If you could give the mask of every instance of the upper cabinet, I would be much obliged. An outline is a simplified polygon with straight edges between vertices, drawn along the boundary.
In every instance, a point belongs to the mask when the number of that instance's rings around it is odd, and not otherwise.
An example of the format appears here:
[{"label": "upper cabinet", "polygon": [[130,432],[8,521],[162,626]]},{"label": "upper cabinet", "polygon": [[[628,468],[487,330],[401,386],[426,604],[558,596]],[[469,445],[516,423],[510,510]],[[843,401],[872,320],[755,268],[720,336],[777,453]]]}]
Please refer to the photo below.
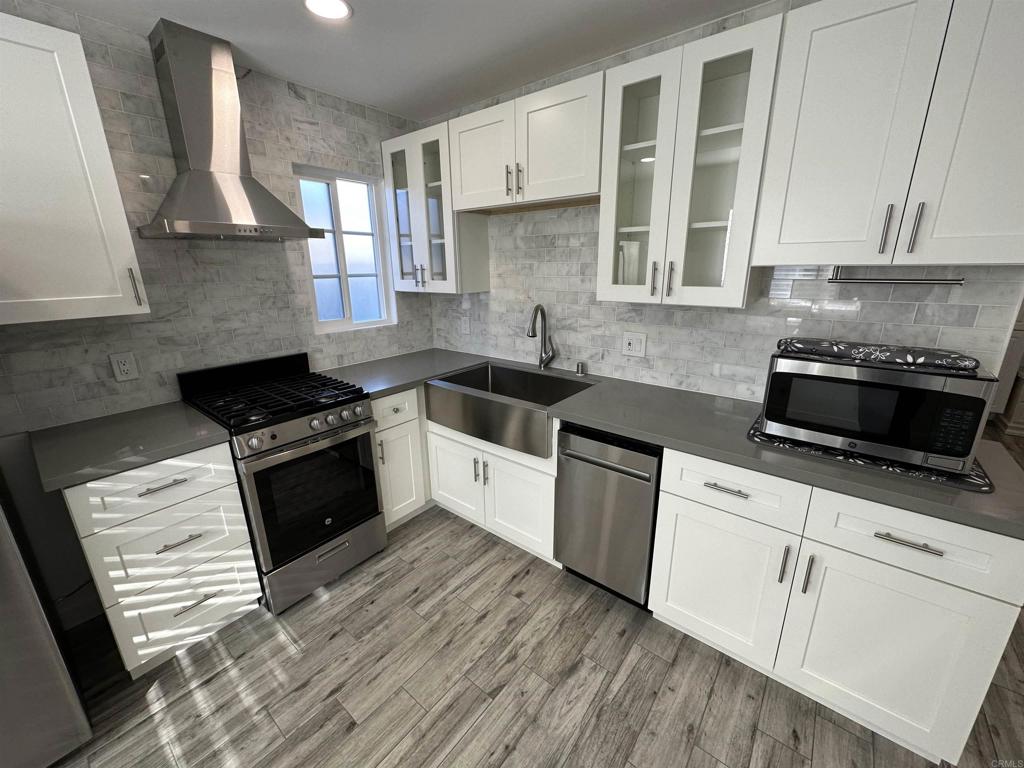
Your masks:
[{"label": "upper cabinet", "polygon": [[489,281],[486,218],[473,214],[454,214],[452,207],[448,133],[445,123],[383,142],[382,148],[388,215],[388,228],[395,289],[400,291],[444,293],[488,291]]},{"label": "upper cabinet", "polygon": [[0,324],[145,313],[149,308],[80,38],[71,32],[0,13],[0,122],[3,138],[0,144],[0,206],[3,220],[0,289]]},{"label": "upper cabinet", "polygon": [[599,187],[603,72],[591,75],[521,97],[517,99],[450,120],[448,126],[451,149],[451,169],[454,210],[489,208],[514,203],[524,203],[597,194]]},{"label": "upper cabinet", "polygon": [[1024,101],[1024,61],[1019,55],[1019,41],[1024,29],[1024,8],[1018,0],[973,0],[952,5],[950,0],[824,0],[788,13],[761,198],[752,264],[864,264],[989,263],[1024,262],[1024,147],[1019,138],[1020,106]]},{"label": "upper cabinet", "polygon": [[598,300],[721,306],[743,306],[752,235],[782,19],[776,16],[607,71],[597,289]]}]

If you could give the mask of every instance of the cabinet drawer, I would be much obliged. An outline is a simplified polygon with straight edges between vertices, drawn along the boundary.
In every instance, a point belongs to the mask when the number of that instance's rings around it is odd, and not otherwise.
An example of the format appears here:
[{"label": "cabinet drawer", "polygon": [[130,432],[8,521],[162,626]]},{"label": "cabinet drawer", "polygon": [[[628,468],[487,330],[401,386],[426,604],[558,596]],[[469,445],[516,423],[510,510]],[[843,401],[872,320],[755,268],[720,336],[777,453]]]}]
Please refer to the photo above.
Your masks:
[{"label": "cabinet drawer", "polygon": [[811,491],[809,486],[757,472],[667,449],[664,454],[661,484],[661,490],[700,502],[704,504],[798,534],[802,533]]},{"label": "cabinet drawer", "polygon": [[109,528],[84,539],[81,543],[105,608],[159,584],[217,556],[224,554],[250,540],[241,500],[237,485],[231,485]]},{"label": "cabinet drawer", "polygon": [[1024,541],[1010,538],[905,510],[816,488],[812,494],[805,537],[853,552],[977,592],[1020,605],[1024,602],[1024,582],[1020,577],[1020,563],[1024,561]]},{"label": "cabinet drawer", "polygon": [[236,483],[235,471],[228,443],[224,443],[194,452],[144,466],[67,489],[64,496],[80,537],[84,538],[100,531],[219,488]]},{"label": "cabinet drawer", "polygon": [[106,609],[107,616],[126,667],[130,670],[164,652],[183,648],[208,636],[254,606],[261,593],[257,572],[250,544],[246,543],[239,547]]},{"label": "cabinet drawer", "polygon": [[391,395],[372,401],[372,409],[374,417],[377,423],[376,427],[378,431],[418,418],[417,394],[415,388]]}]

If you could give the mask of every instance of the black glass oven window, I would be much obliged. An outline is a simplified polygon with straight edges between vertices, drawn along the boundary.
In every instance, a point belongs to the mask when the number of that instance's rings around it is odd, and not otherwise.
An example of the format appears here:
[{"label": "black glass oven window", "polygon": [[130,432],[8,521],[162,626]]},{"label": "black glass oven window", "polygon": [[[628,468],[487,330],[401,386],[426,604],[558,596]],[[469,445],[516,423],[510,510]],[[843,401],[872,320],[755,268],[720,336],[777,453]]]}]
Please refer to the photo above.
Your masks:
[{"label": "black glass oven window", "polygon": [[273,564],[277,567],[342,533],[379,512],[372,447],[368,434],[347,441],[256,472],[254,479],[261,515]]},{"label": "black glass oven window", "polygon": [[889,432],[893,423],[899,397],[898,390],[875,388],[868,393],[861,387],[818,378],[796,378],[792,383],[790,395],[786,408],[786,417],[791,420],[818,424],[864,435],[884,436]]}]

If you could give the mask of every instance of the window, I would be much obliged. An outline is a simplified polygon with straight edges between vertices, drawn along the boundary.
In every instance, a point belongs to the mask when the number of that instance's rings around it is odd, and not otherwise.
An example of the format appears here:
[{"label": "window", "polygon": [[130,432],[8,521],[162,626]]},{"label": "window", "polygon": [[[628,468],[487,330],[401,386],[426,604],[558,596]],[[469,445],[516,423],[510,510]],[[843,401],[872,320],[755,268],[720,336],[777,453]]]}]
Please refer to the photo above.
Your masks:
[{"label": "window", "polygon": [[395,323],[393,294],[388,279],[386,259],[382,258],[378,221],[378,183],[351,177],[325,178],[303,177],[299,180],[304,220],[312,227],[322,228],[325,232],[324,239],[308,239],[317,332],[330,332]]}]

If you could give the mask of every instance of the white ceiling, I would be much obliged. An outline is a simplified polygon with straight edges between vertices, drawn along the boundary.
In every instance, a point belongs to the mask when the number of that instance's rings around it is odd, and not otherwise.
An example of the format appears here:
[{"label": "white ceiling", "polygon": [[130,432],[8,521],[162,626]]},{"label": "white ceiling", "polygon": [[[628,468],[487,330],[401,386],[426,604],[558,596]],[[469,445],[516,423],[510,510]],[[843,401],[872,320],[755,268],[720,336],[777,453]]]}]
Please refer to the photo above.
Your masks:
[{"label": "white ceiling", "polygon": [[353,18],[343,23],[321,21],[306,11],[301,0],[48,0],[50,2],[147,35],[160,16],[224,38],[234,43],[237,63],[419,121],[625,49],[703,23],[752,5],[757,0],[351,0]]}]

